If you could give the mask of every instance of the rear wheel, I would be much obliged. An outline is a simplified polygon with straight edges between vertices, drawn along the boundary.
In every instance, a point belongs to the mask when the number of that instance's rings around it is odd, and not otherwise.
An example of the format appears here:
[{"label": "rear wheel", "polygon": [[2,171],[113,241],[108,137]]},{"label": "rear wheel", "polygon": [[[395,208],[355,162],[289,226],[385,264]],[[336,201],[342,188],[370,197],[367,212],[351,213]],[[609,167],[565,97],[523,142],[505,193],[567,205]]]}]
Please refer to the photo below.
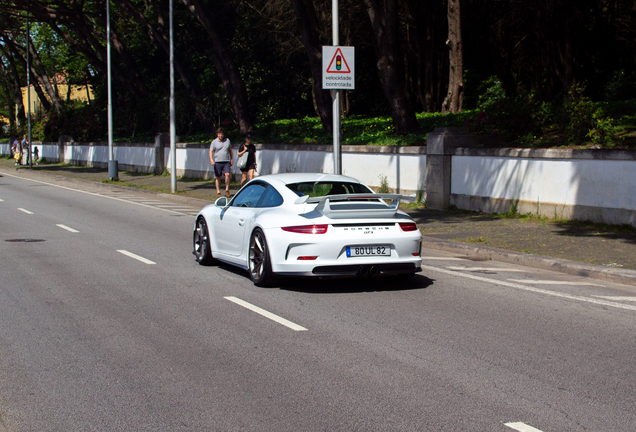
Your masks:
[{"label": "rear wheel", "polygon": [[208,228],[204,218],[200,217],[197,222],[195,230],[193,234],[193,251],[197,262],[201,265],[211,265],[213,262],[213,258],[211,250],[211,246]]},{"label": "rear wheel", "polygon": [[267,244],[263,231],[257,228],[252,234],[250,241],[249,252],[249,270],[250,278],[256,286],[265,287],[272,285],[276,280],[271,268],[271,262]]}]

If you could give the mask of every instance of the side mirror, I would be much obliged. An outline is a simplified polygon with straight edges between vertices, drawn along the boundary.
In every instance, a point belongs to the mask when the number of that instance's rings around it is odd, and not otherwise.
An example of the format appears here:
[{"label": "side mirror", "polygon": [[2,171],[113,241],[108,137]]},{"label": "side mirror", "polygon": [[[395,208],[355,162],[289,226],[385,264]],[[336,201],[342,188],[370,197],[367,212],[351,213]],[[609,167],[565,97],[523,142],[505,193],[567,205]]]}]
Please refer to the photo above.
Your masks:
[{"label": "side mirror", "polygon": [[215,206],[220,207],[222,208],[227,206],[228,198],[226,197],[219,197],[215,202]]}]

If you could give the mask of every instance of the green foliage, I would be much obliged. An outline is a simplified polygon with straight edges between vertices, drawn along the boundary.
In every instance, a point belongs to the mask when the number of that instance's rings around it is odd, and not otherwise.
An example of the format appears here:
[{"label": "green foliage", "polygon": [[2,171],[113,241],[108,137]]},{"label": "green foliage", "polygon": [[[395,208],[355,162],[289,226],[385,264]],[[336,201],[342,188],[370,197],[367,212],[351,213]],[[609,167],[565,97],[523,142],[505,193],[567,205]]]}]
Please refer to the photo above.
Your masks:
[{"label": "green foliage", "polygon": [[604,89],[604,97],[610,101],[618,101],[632,99],[636,99],[636,72],[632,71],[630,74],[622,68],[614,73]]},{"label": "green foliage", "polygon": [[514,95],[510,96],[506,93],[500,80],[495,77],[491,77],[480,84],[481,94],[478,99],[478,108],[475,115],[468,125],[472,127],[476,133],[481,134],[500,135],[508,139],[512,140],[524,135],[536,133],[540,128],[540,122],[537,115],[539,105],[535,101],[533,95],[525,90],[522,86],[517,86]]},{"label": "green foliage", "polygon": [[80,101],[73,101],[65,105],[64,111],[59,114],[54,111],[43,115],[33,123],[32,131],[32,135],[35,140],[50,141],[57,141],[61,135],[71,135],[76,141],[85,142],[100,140],[106,135],[106,123],[104,110],[98,107],[94,104],[89,105]]},{"label": "green foliage", "polygon": [[389,193],[390,189],[389,189],[387,176],[383,174],[379,175],[380,182],[380,186],[378,188],[377,193]]},{"label": "green foliage", "polygon": [[598,144],[603,144],[613,148],[617,141],[617,135],[618,129],[614,124],[614,120],[604,114],[602,108],[598,108],[592,116],[594,122],[594,126],[586,135],[586,137],[590,138],[593,143]]},{"label": "green foliage", "polygon": [[570,89],[567,97],[564,103],[564,108],[567,115],[567,123],[565,126],[565,135],[568,141],[575,144],[579,144],[583,142],[589,131],[594,127],[593,110],[593,104],[589,98],[585,96],[585,85],[573,84]]}]

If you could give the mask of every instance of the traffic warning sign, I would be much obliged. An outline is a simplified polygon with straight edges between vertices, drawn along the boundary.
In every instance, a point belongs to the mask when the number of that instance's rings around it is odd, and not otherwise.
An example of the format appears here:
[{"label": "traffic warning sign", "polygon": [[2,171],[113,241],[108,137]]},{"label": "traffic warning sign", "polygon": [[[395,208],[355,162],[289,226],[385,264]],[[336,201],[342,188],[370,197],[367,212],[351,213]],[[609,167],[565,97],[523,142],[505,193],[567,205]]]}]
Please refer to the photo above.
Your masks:
[{"label": "traffic warning sign", "polygon": [[355,53],[354,47],[323,46],[323,89],[342,89],[351,90],[355,89],[354,57]]}]

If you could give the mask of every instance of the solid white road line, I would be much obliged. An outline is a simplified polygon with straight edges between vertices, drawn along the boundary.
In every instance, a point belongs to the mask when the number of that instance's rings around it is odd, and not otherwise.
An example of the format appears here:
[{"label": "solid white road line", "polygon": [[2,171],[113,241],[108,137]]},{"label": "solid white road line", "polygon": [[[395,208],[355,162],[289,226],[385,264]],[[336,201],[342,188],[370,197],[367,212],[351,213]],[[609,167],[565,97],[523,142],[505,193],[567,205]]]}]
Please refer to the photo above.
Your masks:
[{"label": "solid white road line", "polygon": [[449,257],[424,257],[420,258],[423,260],[427,260],[454,261],[464,261],[468,260],[463,258]]},{"label": "solid white road line", "polygon": [[34,213],[25,209],[21,208],[16,208],[19,210],[27,214],[31,214],[30,215],[34,214]]},{"label": "solid white road line", "polygon": [[486,271],[507,272],[528,272],[525,270],[520,269],[498,268],[476,267],[456,267],[450,266],[445,268],[448,268],[446,269],[461,271]]},{"label": "solid white road line", "polygon": [[55,225],[70,232],[75,233],[77,233],[80,232],[74,229],[69,227],[62,224],[59,224]]},{"label": "solid white road line", "polygon": [[540,280],[523,280],[509,279],[509,281],[514,282],[531,284],[544,285],[563,285],[586,286],[591,286],[606,287],[605,285],[595,284],[596,283],[582,282],[562,281]]},{"label": "solid white road line", "polygon": [[118,250],[116,251],[125,255],[140,261],[146,264],[156,264],[156,263],[152,261],[135,254],[127,251],[125,250]]},{"label": "solid white road line", "polygon": [[504,425],[512,429],[516,430],[520,432],[542,432],[542,431],[526,424],[521,422],[515,422],[511,423],[505,423]]},{"label": "solid white road line", "polygon": [[137,197],[132,197],[131,200],[126,199],[122,199],[122,197],[110,196],[109,195],[91,192],[79,189],[76,189],[56,184],[51,183],[18,176],[3,172],[3,175],[5,175],[16,178],[46,185],[67,190],[78,192],[90,195],[95,196],[111,199],[145,207],[150,208],[157,209],[162,211],[174,213],[179,213],[171,209],[152,206],[137,202],[133,201],[132,199]]},{"label": "solid white road line", "polygon": [[246,308],[267,318],[272,320],[293,330],[298,331],[306,331],[307,329],[303,327],[285,319],[267,311],[249,303],[238,298],[231,296],[223,297],[228,300]]},{"label": "solid white road line", "polygon": [[593,297],[601,298],[609,300],[618,301],[636,301],[636,297],[630,296],[632,297],[624,296],[603,296],[593,295]]},{"label": "solid white road line", "polygon": [[605,300],[562,293],[515,283],[487,278],[470,274],[457,272],[436,267],[421,265],[422,269],[470,279],[517,289],[525,291],[532,292],[583,302],[629,310],[636,311],[636,306],[617,303]]}]

